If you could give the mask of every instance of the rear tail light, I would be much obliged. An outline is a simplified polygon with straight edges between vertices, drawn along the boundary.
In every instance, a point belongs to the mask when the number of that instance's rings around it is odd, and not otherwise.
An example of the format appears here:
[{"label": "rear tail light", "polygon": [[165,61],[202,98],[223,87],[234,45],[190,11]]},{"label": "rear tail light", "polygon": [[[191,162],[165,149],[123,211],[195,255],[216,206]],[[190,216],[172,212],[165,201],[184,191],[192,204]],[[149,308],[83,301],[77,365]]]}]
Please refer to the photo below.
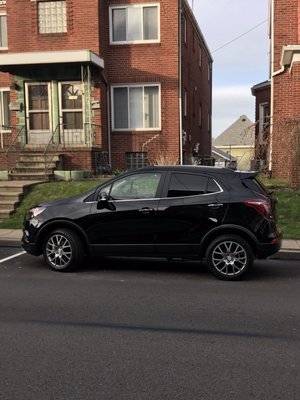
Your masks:
[{"label": "rear tail light", "polygon": [[257,212],[265,217],[265,218],[270,220],[273,219],[272,211],[270,202],[266,201],[267,200],[258,199],[254,198],[256,199],[250,199],[245,201],[244,204],[247,206],[254,208]]}]

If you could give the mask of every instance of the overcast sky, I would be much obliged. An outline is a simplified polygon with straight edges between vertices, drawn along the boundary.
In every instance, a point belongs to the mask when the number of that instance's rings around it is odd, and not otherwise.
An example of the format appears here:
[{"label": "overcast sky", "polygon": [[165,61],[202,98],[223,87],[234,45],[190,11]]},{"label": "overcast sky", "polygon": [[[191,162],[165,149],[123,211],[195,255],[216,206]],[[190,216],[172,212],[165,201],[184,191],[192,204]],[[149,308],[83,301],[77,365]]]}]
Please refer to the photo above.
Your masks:
[{"label": "overcast sky", "polygon": [[[216,137],[238,119],[241,115],[245,114],[254,122],[255,117],[254,98],[251,94],[251,87],[256,84],[268,79],[269,75],[269,51],[268,28],[268,0],[189,0],[191,6],[193,5],[194,13],[213,57],[213,109],[212,122],[213,136]],[[262,22],[260,26],[219,50],[218,48],[250,30]]]}]

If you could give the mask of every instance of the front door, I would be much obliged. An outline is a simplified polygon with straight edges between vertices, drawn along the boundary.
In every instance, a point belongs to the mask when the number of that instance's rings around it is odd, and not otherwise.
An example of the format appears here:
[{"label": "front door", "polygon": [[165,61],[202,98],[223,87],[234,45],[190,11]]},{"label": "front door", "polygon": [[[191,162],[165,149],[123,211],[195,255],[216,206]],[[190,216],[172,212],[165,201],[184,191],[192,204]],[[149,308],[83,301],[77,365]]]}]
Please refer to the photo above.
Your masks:
[{"label": "front door", "polygon": [[52,136],[52,132],[50,112],[51,108],[51,92],[50,83],[26,83],[25,87],[26,93],[26,105],[27,103],[26,111],[27,131],[28,135],[27,140],[28,144],[35,145],[44,144],[48,144]]},{"label": "front door", "polygon": [[89,240],[95,252],[99,251],[102,254],[112,254],[145,255],[153,253],[154,245],[154,235],[157,210],[159,200],[156,196],[161,180],[161,174],[155,172],[143,173],[134,173],[120,178],[113,183],[101,188],[102,196],[104,191],[108,201],[100,201],[92,205],[90,217],[89,218],[87,232]]},{"label": "front door", "polygon": [[63,82],[59,84],[60,94],[60,117],[62,129],[62,137],[64,144],[68,145],[82,145],[85,143],[84,132],[84,107],[83,84],[80,82]]}]

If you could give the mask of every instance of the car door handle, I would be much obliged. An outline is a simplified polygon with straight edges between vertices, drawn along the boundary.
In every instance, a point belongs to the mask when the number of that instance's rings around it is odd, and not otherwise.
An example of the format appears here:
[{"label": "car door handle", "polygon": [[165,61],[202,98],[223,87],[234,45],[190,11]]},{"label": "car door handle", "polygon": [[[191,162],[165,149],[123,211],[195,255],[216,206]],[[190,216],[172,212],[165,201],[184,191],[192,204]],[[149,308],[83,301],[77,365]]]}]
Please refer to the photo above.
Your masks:
[{"label": "car door handle", "polygon": [[154,211],[154,209],[152,208],[145,207],[140,209],[139,208],[139,212],[143,214],[144,215],[146,215]]},{"label": "car door handle", "polygon": [[207,205],[209,206],[207,207],[218,208],[222,206],[224,205],[221,203],[212,203]]}]

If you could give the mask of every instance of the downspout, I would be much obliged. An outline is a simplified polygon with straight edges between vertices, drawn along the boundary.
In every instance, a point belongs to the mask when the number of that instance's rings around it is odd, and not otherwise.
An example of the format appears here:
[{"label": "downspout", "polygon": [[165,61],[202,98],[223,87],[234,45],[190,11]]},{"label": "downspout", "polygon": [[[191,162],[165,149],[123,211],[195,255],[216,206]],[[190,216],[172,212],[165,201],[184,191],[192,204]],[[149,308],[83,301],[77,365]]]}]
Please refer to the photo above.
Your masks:
[{"label": "downspout", "polygon": [[182,29],[181,25],[182,7],[182,0],[178,0],[178,31],[179,31],[178,35],[179,47],[178,45],[179,57],[178,63],[179,89],[179,138],[180,144],[179,142],[180,161],[180,165],[183,165],[183,139],[182,118]]},{"label": "downspout", "polygon": [[108,80],[104,74],[104,72],[105,71],[101,70],[101,76],[106,86],[107,112],[107,133],[108,153],[108,162],[111,167],[111,138],[110,119],[110,92]]},{"label": "downspout", "polygon": [[273,137],[273,122],[274,108],[274,77],[281,74],[285,71],[285,65],[281,66],[281,68],[276,71],[274,71],[274,36],[274,0],[269,0],[270,11],[271,29],[270,36],[271,34],[271,66],[270,70],[271,80],[271,108],[270,112],[271,116],[270,127],[270,143],[269,160],[269,164],[268,169],[270,174],[272,173],[272,169]]}]

